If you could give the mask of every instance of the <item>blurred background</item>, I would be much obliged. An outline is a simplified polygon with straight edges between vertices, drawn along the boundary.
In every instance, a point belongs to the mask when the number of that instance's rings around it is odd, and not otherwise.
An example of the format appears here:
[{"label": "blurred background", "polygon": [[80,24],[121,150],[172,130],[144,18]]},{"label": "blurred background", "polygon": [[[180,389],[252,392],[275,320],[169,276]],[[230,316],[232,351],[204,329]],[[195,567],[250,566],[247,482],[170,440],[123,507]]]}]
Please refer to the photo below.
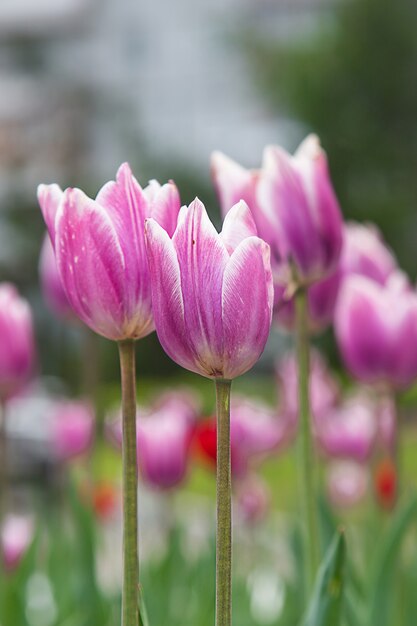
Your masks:
[{"label": "blurred background", "polygon": [[[417,3],[413,0],[212,0],[206,3],[189,0],[139,2],[132,0],[0,0],[0,281],[13,281],[34,308],[38,353],[37,372],[50,380],[50,386],[69,395],[93,394],[99,417],[119,401],[119,373],[116,346],[52,315],[40,294],[38,264],[45,226],[36,200],[36,187],[40,182],[80,187],[93,197],[105,182],[113,178],[120,163],[128,160],[143,187],[152,177],[162,182],[174,178],[183,202],[188,204],[197,194],[205,203],[217,226],[220,222],[220,213],[210,177],[209,161],[212,150],[220,150],[247,167],[258,167],[265,144],[276,143],[293,152],[307,133],[317,132],[328,155],[333,182],[346,219],[375,221],[414,283],[417,275],[416,235],[417,231]],[[162,383],[173,386],[178,379],[202,390],[203,413],[209,415],[213,408],[210,382],[185,373],[167,358],[153,334],[138,344],[139,401],[147,400]],[[275,332],[255,373],[236,385],[275,403],[272,365],[289,344],[288,338]],[[259,623],[272,623],[284,605],[281,582],[262,570],[254,573],[248,588],[261,589],[253,603],[272,607],[272,619],[259,617]],[[276,475],[276,464],[265,467],[271,485],[280,480],[279,505],[294,501],[293,460],[285,456]],[[100,442],[90,466],[100,477],[114,477],[120,469],[118,455]],[[194,492],[214,493],[214,480],[200,475],[193,478]],[[330,330],[320,343],[333,365],[339,365]],[[168,577],[179,555],[171,556],[164,575]],[[36,579],[34,597],[42,587],[45,581]],[[276,547],[278,559],[287,548],[279,543]],[[172,599],[180,616],[181,596]],[[197,544],[200,517],[193,528]],[[153,611],[158,612],[158,597],[153,603]],[[106,550],[111,553],[112,535]],[[145,574],[152,582],[153,570]],[[204,591],[205,579],[198,582]]]}]

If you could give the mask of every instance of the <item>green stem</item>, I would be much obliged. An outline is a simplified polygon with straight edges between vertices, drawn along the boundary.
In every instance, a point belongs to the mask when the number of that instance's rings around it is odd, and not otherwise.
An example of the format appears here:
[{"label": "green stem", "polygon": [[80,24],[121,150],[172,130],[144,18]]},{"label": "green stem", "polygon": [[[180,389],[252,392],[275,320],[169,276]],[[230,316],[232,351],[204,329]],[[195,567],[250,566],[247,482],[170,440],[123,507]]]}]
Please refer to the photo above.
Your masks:
[{"label": "green stem", "polygon": [[305,533],[306,555],[307,566],[306,571],[306,585],[307,593],[311,593],[319,563],[319,542],[317,516],[315,461],[313,453],[309,390],[310,356],[307,310],[307,291],[301,287],[295,296],[296,314],[296,333],[298,376],[299,426],[299,461],[301,490],[303,513],[306,523]]},{"label": "green stem", "polygon": [[230,448],[230,401],[231,381],[218,379],[215,381],[216,391],[217,426],[217,511],[216,546],[216,626],[231,626],[232,610],[231,579],[232,553],[231,499],[231,471]]},{"label": "green stem", "polygon": [[138,626],[139,567],[138,560],[137,487],[136,417],[136,387],[135,364],[135,345],[133,340],[125,340],[118,343],[119,349],[121,373],[122,395],[123,443],[123,558],[122,618],[122,626]]}]

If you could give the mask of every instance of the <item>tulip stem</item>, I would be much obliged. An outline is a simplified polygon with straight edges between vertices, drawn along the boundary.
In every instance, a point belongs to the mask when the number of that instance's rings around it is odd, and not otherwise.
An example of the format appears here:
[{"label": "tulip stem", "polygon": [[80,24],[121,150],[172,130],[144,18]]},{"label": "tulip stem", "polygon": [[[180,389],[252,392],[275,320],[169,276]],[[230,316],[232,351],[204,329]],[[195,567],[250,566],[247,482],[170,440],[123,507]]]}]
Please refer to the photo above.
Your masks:
[{"label": "tulip stem", "polygon": [[296,334],[298,373],[298,392],[299,420],[300,424],[298,445],[300,474],[300,491],[302,499],[303,515],[306,523],[305,532],[306,562],[306,590],[309,595],[312,590],[319,563],[319,544],[316,499],[315,461],[313,452],[309,389],[310,359],[310,351],[307,318],[307,291],[301,287],[297,292],[295,299],[296,311]]},{"label": "tulip stem", "polygon": [[215,381],[216,391],[217,428],[217,507],[216,542],[216,626],[231,626],[232,610],[231,577],[232,557],[231,494],[231,470],[230,447],[230,401],[231,381],[218,379]]},{"label": "tulip stem", "polygon": [[122,599],[122,626],[138,626],[139,569],[138,556],[137,488],[138,484],[137,475],[136,426],[136,387],[135,364],[135,345],[133,340],[129,339],[118,342],[121,372],[122,400],[123,440],[122,451],[123,455],[123,576]]}]

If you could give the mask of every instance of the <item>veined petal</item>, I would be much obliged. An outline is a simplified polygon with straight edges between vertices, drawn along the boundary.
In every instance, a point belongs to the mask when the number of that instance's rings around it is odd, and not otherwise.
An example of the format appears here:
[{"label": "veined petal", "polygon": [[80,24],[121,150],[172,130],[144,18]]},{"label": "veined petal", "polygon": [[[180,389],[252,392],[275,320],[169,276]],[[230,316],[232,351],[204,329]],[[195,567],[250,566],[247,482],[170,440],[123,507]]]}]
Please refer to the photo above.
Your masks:
[{"label": "veined petal", "polygon": [[396,294],[392,294],[393,300],[391,310],[392,318],[392,323],[396,325],[392,333],[390,356],[387,360],[387,371],[388,377],[392,382],[396,388],[406,388],[416,379],[417,375],[417,296],[413,293],[400,293]]},{"label": "veined petal", "polygon": [[205,371],[214,376],[222,371],[223,337],[222,326],[222,286],[224,269],[229,259],[229,255],[223,242],[210,220],[203,204],[197,199],[187,207],[183,207],[180,212],[177,228],[172,239],[177,254],[181,275],[181,285],[183,297],[185,322],[191,341]]},{"label": "veined petal", "polygon": [[162,186],[156,181],[151,181],[144,191],[149,203],[149,209],[148,216],[156,220],[164,229],[171,238],[176,228],[180,206],[181,206],[179,193],[176,186],[172,181]]},{"label": "veined petal", "polygon": [[43,184],[38,185],[37,193],[38,201],[46,224],[48,229],[52,244],[54,247],[55,235],[55,221],[58,208],[63,196],[63,190],[56,184],[47,185]]},{"label": "veined petal", "polygon": [[180,268],[176,252],[172,241],[164,229],[154,219],[148,218],[145,224],[146,240],[150,271],[152,278],[152,298],[153,312],[159,340],[166,353],[176,362],[186,368],[196,372],[201,372],[196,364],[195,355],[190,344],[190,334],[185,322],[184,306],[181,282]]},{"label": "veined petal", "polygon": [[253,236],[257,236],[257,229],[251,213],[248,206],[245,201],[241,200],[231,208],[229,212],[227,213],[223,223],[223,228],[220,234],[228,250],[230,255],[244,239]]},{"label": "veined petal", "polygon": [[256,362],[263,351],[270,331],[273,301],[273,286],[269,246],[263,241],[256,237],[251,237],[242,241],[230,258],[224,272],[222,294],[222,306],[224,349],[224,378],[232,379],[245,372]]},{"label": "veined petal", "polygon": [[96,202],[90,199],[80,189],[66,189],[56,217],[56,237],[55,244],[57,264],[65,291],[72,308],[83,321],[95,331],[111,339],[120,339],[124,337],[124,323],[126,318],[124,309],[126,277],[124,256],[113,224],[105,210]]},{"label": "veined petal", "polygon": [[213,179],[219,199],[223,216],[240,200],[244,200],[253,212],[255,201],[255,186],[258,172],[246,169],[222,153],[215,150],[211,157],[211,170]]}]

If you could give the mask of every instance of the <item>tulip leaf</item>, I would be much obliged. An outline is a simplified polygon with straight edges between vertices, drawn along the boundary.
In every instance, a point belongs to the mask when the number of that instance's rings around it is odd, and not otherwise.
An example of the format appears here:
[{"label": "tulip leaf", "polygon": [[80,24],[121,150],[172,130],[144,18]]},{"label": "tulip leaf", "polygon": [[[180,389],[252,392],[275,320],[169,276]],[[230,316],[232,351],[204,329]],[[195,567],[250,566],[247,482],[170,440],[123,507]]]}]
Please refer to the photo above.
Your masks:
[{"label": "tulip leaf", "polygon": [[139,616],[139,626],[149,626],[149,621],[145,602],[144,600],[144,596],[143,591],[141,586],[139,586],[138,598]]},{"label": "tulip leaf", "polygon": [[345,573],[346,547],[345,537],[343,531],[338,531],[328,549],[323,560],[318,572],[315,585],[311,599],[305,615],[301,622],[301,626],[339,626],[342,613],[343,590]]},{"label": "tulip leaf", "polygon": [[390,602],[393,596],[393,585],[398,573],[395,566],[398,558],[402,541],[411,523],[416,520],[417,510],[417,498],[413,497],[398,513],[394,519],[386,538],[379,547],[378,549],[371,579],[370,602],[370,610],[368,622],[369,626],[384,626],[389,623],[390,617]]}]

